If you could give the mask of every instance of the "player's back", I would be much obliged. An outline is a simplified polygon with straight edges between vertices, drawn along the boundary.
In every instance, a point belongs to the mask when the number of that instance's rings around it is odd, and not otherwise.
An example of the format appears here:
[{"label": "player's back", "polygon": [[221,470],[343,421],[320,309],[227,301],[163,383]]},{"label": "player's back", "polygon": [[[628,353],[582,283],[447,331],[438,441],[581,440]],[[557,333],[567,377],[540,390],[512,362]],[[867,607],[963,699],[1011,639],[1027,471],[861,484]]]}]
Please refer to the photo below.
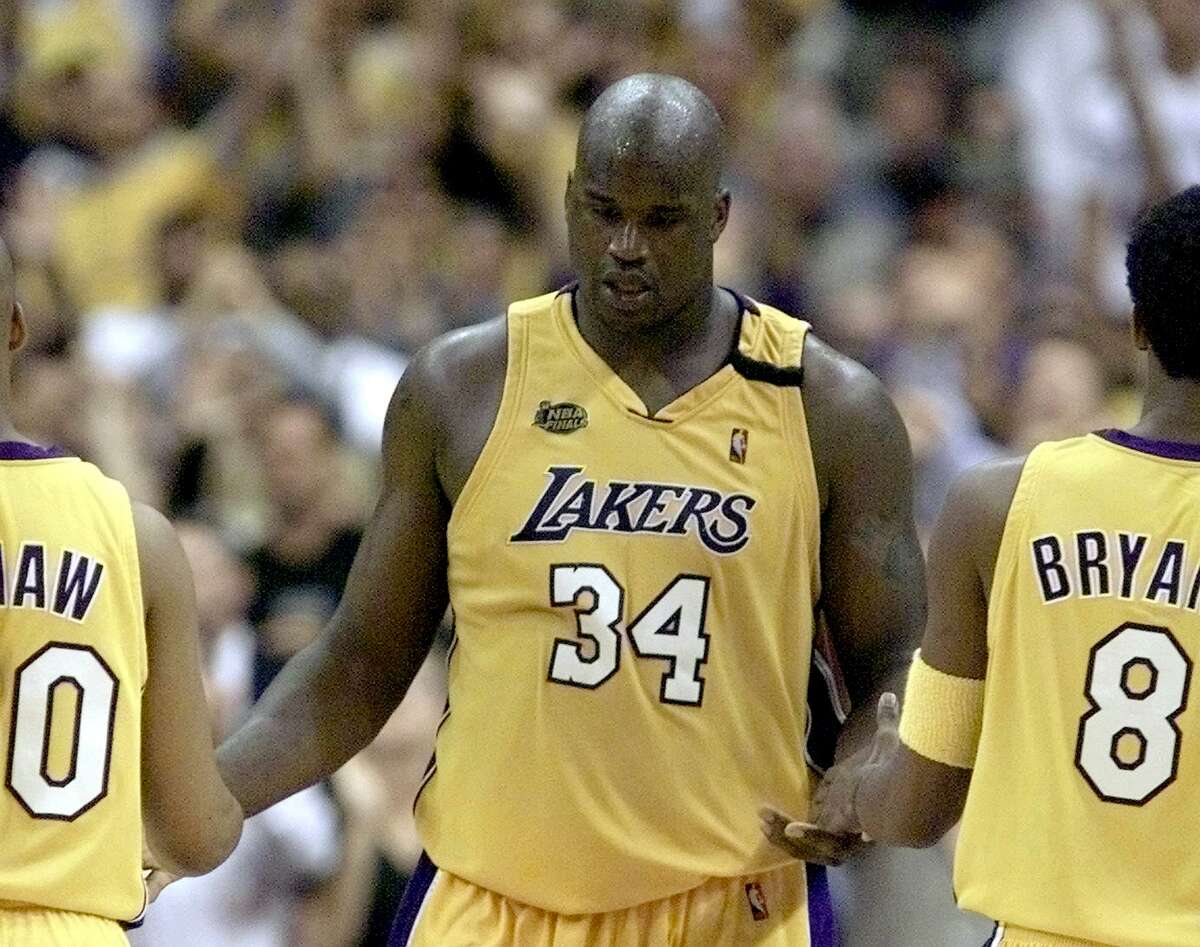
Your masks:
[{"label": "player's back", "polygon": [[146,679],[146,647],[137,547],[130,501],[122,487],[82,461],[23,444],[0,442],[0,767],[4,774],[0,806],[0,907],[30,906],[124,921],[136,919],[145,905],[141,879],[141,691]]},{"label": "player's back", "polygon": [[1012,503],[998,556],[989,604],[986,700],[981,740],[964,816],[954,875],[960,904],[1010,926],[1128,947],[1183,947],[1200,941],[1200,735],[1190,692],[1200,636],[1200,447],[1149,442],[1114,432],[1040,446],[1029,457]]}]

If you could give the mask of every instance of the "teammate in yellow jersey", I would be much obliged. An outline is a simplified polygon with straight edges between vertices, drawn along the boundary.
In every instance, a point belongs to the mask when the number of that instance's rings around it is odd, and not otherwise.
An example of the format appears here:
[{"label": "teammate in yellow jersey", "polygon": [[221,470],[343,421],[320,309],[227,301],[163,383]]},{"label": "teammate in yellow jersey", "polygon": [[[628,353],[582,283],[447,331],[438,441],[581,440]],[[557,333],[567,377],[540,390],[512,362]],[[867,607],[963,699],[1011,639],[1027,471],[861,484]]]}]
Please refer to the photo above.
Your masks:
[{"label": "teammate in yellow jersey", "polygon": [[[819,728],[807,705],[818,611],[827,624],[856,707],[840,739],[849,754],[871,729],[876,696],[901,680],[923,616],[923,566],[911,519],[911,461],[902,424],[877,380],[812,337],[806,324],[713,284],[713,247],[729,216],[730,196],[722,186],[723,128],[714,107],[696,88],[674,77],[642,75],[617,83],[600,97],[584,121],[565,206],[577,286],[512,305],[506,318],[450,335],[417,356],[395,392],[384,436],[385,487],[331,626],[286,668],[220,754],[222,772],[249,814],[331,773],[370,740],[402,699],[449,604],[455,616],[448,711],[416,810],[426,852],[393,930],[394,947],[663,947],[800,947],[835,943],[823,868],[806,868],[762,839],[754,813],[760,804],[806,810],[810,776],[803,758],[781,771],[774,762],[804,748],[806,730]],[[821,658],[812,677],[827,706],[837,669]],[[832,862],[854,847],[841,839],[806,854]]]},{"label": "teammate in yellow jersey", "polygon": [[[1026,459],[981,467],[956,485],[930,546],[930,621],[911,673],[903,717],[896,726],[894,699],[882,704],[873,763],[831,769],[815,821],[828,833],[864,831],[879,841],[904,845],[932,844],[962,815],[954,878],[960,905],[998,920],[991,944],[1018,947],[1117,945],[1121,947],[1194,947],[1200,939],[1200,746],[1192,679],[1200,650],[1200,187],[1194,187],[1150,210],[1136,226],[1127,256],[1137,346],[1150,354],[1143,418],[1131,431],[1108,431],[1038,447]],[[786,830],[802,842],[814,832],[797,823]]]},{"label": "teammate in yellow jersey", "polygon": [[143,833],[156,861],[175,873],[194,874],[209,870],[227,856],[241,832],[242,814],[217,772],[200,677],[194,596],[190,571],[174,533],[162,515],[129,499],[123,488],[86,462],[31,443],[13,428],[9,409],[11,358],[26,338],[23,315],[13,296],[12,267],[6,249],[0,244],[0,304],[6,314],[7,343],[0,351],[0,774],[0,944],[16,947],[104,947],[128,944],[121,927],[136,924],[146,905],[142,877]]}]

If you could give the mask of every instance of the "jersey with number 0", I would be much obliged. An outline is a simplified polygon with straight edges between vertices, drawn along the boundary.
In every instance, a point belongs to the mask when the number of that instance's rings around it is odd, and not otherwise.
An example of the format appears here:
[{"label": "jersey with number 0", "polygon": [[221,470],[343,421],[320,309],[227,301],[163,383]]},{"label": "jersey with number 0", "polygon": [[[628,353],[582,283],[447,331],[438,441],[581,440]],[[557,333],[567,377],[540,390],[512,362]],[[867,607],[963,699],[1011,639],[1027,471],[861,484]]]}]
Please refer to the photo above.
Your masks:
[{"label": "jersey with number 0", "polygon": [[1200,449],[1107,432],[1038,447],[1028,458],[1010,510],[996,565],[988,622],[989,655],[982,734],[957,849],[955,881],[961,905],[1012,925],[1123,947],[1195,947],[1200,941],[1200,735],[1192,690],[1195,663],[1200,650]]},{"label": "jersey with number 0", "polygon": [[128,921],[142,912],[140,754],[141,691],[146,677],[145,635],[137,551],[130,502],[123,488],[87,463],[21,444],[0,444],[0,766],[5,784],[0,789],[0,903],[25,904]]},{"label": "jersey with number 0", "polygon": [[790,860],[763,840],[755,813],[766,803],[799,816],[807,810],[806,695],[818,585],[818,501],[800,385],[806,324],[743,299],[737,346],[724,368],[651,417],[635,394],[584,341],[575,324],[572,293],[566,291],[512,305],[508,315],[508,368],[501,406],[489,439],[453,511],[448,531],[449,583],[457,638],[450,658],[449,708],[437,739],[436,760],[416,804],[419,826],[430,857],[439,868],[515,900],[563,914],[604,912],[674,895],[708,880],[767,871]]}]

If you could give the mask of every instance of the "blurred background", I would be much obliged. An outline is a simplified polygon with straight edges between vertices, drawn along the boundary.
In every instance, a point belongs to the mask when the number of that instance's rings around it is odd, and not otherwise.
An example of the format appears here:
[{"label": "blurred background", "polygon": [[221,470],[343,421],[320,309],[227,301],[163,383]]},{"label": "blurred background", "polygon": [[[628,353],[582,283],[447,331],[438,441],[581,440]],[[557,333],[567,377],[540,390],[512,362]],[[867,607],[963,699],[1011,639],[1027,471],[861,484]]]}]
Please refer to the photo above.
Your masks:
[{"label": "blurred background", "polygon": [[[443,331],[501,314],[508,302],[567,283],[562,197],[581,113],[608,82],[644,69],[678,73],[697,83],[718,105],[731,131],[733,219],[718,247],[719,280],[812,321],[821,335],[870,367],[887,383],[908,424],[918,464],[917,520],[927,532],[952,477],[967,465],[1047,439],[1132,421],[1140,366],[1129,344],[1122,252],[1129,225],[1146,202],[1200,179],[1200,0],[155,0],[0,0],[0,229],[12,250],[33,339],[15,374],[19,429],[90,459],[176,520],[197,573],[214,727],[225,733],[290,655],[309,641],[332,611],[375,494],[382,415],[409,353]],[[418,851],[408,807],[425,765],[445,689],[435,660],[379,740],[331,781],[252,821],[234,859],[209,879],[168,890],[136,942],[140,945],[383,945],[392,909]]]}]

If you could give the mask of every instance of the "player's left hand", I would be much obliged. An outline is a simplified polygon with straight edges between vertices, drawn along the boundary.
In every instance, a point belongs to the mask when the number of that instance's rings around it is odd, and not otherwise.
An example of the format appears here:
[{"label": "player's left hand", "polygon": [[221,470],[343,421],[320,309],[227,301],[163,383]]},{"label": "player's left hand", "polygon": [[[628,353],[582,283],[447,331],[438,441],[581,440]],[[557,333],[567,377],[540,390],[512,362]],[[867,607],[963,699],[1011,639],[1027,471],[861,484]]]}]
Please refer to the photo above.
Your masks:
[{"label": "player's left hand", "polygon": [[870,747],[831,767],[814,794],[808,822],[793,821],[772,809],[764,808],[760,813],[764,833],[772,843],[803,860],[828,865],[839,864],[871,842],[864,832],[854,806],[856,792],[863,778],[871,769],[885,766],[899,748],[899,701],[894,693],[883,694],[877,707],[877,731]]},{"label": "player's left hand", "polygon": [[870,842],[860,833],[838,833],[828,832],[810,823],[796,821],[772,808],[764,806],[759,813],[762,833],[771,843],[796,858],[805,862],[829,866],[839,865],[868,846]]}]

